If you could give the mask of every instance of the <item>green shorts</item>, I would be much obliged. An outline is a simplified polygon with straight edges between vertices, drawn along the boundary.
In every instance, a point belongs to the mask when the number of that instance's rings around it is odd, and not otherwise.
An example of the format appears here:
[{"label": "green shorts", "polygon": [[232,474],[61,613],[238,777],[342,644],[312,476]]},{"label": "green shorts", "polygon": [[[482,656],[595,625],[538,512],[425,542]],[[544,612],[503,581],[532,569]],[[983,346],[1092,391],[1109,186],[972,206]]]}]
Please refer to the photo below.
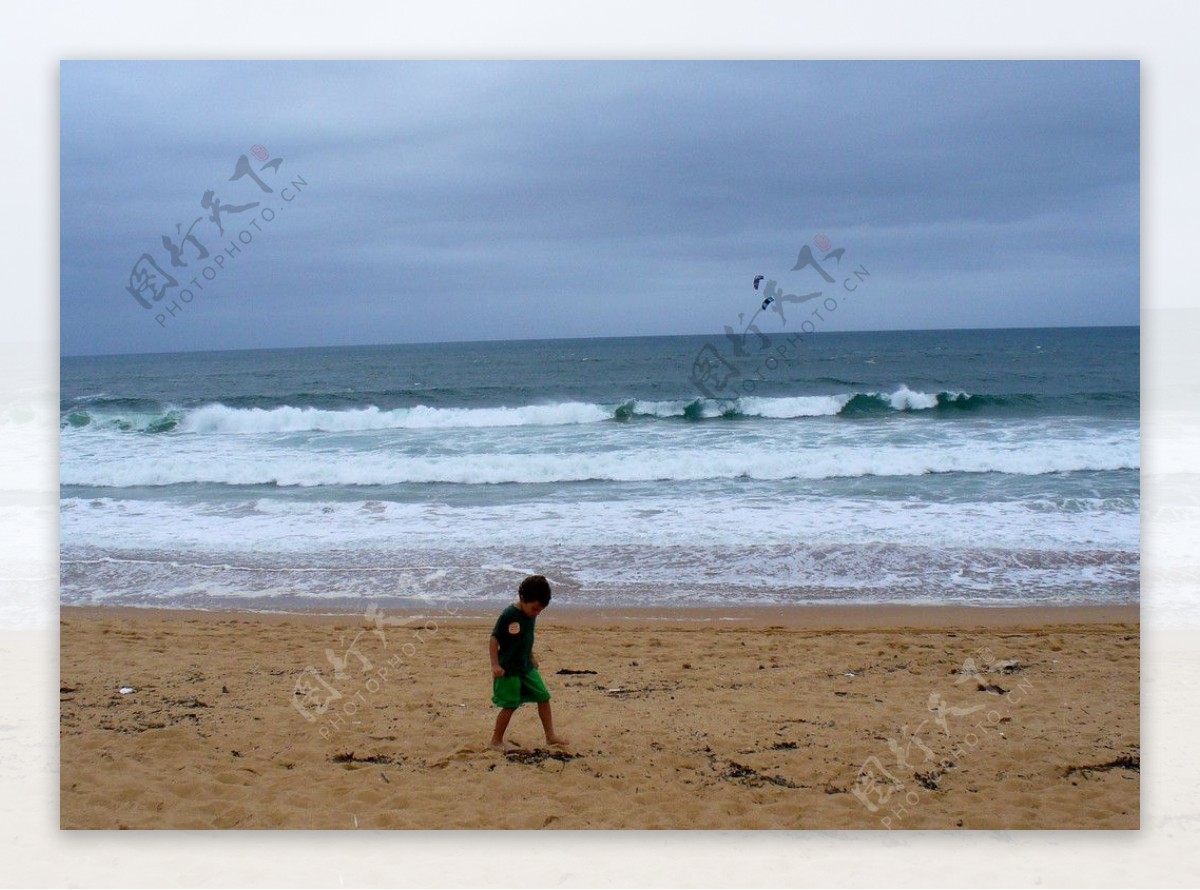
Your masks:
[{"label": "green shorts", "polygon": [[524,703],[539,703],[549,701],[551,696],[537,670],[531,669],[525,673],[494,678],[492,703],[504,709],[515,709]]}]

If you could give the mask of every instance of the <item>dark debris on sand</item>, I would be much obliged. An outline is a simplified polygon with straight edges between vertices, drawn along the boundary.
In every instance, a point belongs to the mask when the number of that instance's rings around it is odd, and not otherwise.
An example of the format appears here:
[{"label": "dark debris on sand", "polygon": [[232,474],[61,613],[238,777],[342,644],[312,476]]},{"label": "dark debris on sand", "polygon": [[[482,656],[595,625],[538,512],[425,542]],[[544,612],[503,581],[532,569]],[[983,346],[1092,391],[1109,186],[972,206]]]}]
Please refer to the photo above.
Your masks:
[{"label": "dark debris on sand", "polygon": [[769,775],[763,774],[752,768],[731,760],[727,764],[725,769],[720,773],[721,778],[729,780],[739,780],[749,784],[757,786],[765,784],[771,784],[783,787],[795,789],[806,787],[792,782],[784,777],[776,775]]},{"label": "dark debris on sand", "polygon": [[581,758],[583,755],[569,753],[558,751],[552,751],[542,748],[538,748],[529,751],[523,750],[506,752],[504,756],[508,760],[529,765],[537,765],[549,760],[565,762]]},{"label": "dark debris on sand", "polygon": [[1094,772],[1105,772],[1117,769],[1124,769],[1140,773],[1140,754],[1124,754],[1114,759],[1104,763],[1081,766],[1072,766],[1065,769],[1065,774],[1068,778],[1077,773],[1081,774],[1086,779]]},{"label": "dark debris on sand", "polygon": [[353,751],[349,751],[333,755],[330,759],[333,763],[350,764],[360,763],[375,764],[391,764],[395,762],[395,758],[390,755],[384,754],[375,754],[359,756]]}]

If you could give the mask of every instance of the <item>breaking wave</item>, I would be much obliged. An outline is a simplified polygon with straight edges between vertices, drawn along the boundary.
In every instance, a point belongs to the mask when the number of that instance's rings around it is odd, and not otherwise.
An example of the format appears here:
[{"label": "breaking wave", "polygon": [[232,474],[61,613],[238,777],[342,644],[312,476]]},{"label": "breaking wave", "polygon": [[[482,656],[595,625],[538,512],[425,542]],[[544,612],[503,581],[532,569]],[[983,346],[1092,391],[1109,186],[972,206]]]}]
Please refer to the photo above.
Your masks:
[{"label": "breaking wave", "polygon": [[1083,403],[1125,401],[1136,405],[1138,393],[1092,393],[1042,397],[1025,394],[991,395],[946,390],[934,393],[912,390],[903,385],[892,392],[860,392],[782,397],[745,396],[728,400],[708,399],[652,401],[633,398],[616,404],[569,402],[511,407],[468,408],[417,406],[383,410],[375,406],[331,410],[312,406],[238,407],[214,403],[186,409],[138,400],[109,400],[101,407],[81,400],[61,412],[60,427],[64,430],[103,430],[148,433],[248,434],[312,432],[347,432],[398,429],[433,429],[571,425],[656,420],[693,422],[753,418],[785,420],[837,416],[849,418],[903,412],[983,412],[1051,413]]}]

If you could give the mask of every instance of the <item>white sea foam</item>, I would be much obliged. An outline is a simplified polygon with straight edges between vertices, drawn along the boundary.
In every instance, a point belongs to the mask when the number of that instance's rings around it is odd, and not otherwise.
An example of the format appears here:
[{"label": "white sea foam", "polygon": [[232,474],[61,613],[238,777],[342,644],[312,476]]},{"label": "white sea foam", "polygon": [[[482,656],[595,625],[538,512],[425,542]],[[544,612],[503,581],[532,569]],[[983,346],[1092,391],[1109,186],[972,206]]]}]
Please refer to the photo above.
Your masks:
[{"label": "white sea foam", "polygon": [[[938,395],[912,391],[906,385],[902,386],[888,397],[891,407],[896,410],[920,410],[933,408],[938,405]],[[883,397],[878,393],[876,397]]]},{"label": "white sea foam", "polygon": [[178,427],[181,432],[202,433],[261,433],[317,431],[343,432],[394,429],[427,429],[469,427],[537,426],[592,423],[611,419],[612,413],[597,405],[575,402],[557,404],[487,408],[439,408],[420,406],[383,411],[373,406],[361,409],[331,410],[291,407],[237,409],[218,404],[201,407],[186,413]]},{"label": "white sea foam", "polygon": [[260,498],[245,501],[196,505],[161,500],[65,498],[61,505],[62,538],[75,546],[162,551],[186,549],[245,553],[245,563],[255,565],[254,554],[333,552],[344,562],[351,552],[389,553],[395,548],[451,550],[486,546],[499,548],[620,545],[632,548],[664,548],[761,547],[814,548],[891,543],[949,548],[1014,548],[1056,550],[1136,549],[1139,505],[1120,499],[1086,499],[1071,512],[1051,513],[1033,510],[1025,503],[977,501],[915,505],[909,502],[850,497],[750,497],[664,494],[628,501],[603,501],[578,504],[548,500],[510,504],[459,506],[449,504]]},{"label": "white sea foam", "polygon": [[166,501],[67,498],[62,502],[62,593],[65,602],[112,601],[183,606],[240,600],[267,608],[301,599],[346,601],[427,596],[443,601],[474,602],[506,595],[519,578],[536,570],[554,578],[557,589],[578,602],[667,604],[765,597],[763,601],[1046,602],[1085,596],[1136,598],[1138,512],[1094,500],[1087,511],[1047,515],[1010,501],[922,505],[874,499],[675,496],[667,493],[642,499],[574,504],[550,500],[491,506],[267,499],[198,506]]},{"label": "white sea foam", "polygon": [[851,399],[852,395],[804,396],[781,398],[742,397],[738,401],[739,412],[744,415],[781,419],[835,415],[839,413]]},{"label": "white sea foam", "polygon": [[887,430],[836,430],[819,439],[785,435],[786,430],[753,442],[738,438],[734,431],[717,431],[698,440],[686,429],[650,438],[618,428],[586,447],[572,441],[530,442],[517,433],[489,434],[489,438],[460,451],[453,438],[425,448],[351,447],[323,450],[231,436],[216,440],[112,435],[63,444],[60,474],[61,484],[114,487],[209,483],[230,485],[325,486],[360,486],[438,483],[470,485],[563,483],[589,481],[628,482],[672,482],[725,479],[768,480],[919,476],[934,473],[1005,473],[1025,476],[1093,470],[1137,469],[1141,464],[1137,428],[1100,433],[1064,428],[1055,433],[1034,434],[1034,427],[981,428],[931,440],[887,441]]}]

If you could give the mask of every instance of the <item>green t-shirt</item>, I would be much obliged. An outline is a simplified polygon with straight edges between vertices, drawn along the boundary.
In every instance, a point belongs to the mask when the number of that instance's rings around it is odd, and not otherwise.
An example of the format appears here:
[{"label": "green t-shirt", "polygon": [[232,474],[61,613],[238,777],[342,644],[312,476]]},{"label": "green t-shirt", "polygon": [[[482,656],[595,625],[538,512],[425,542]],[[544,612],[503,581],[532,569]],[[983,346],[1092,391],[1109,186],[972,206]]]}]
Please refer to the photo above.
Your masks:
[{"label": "green t-shirt", "polygon": [[516,605],[510,605],[500,615],[492,632],[499,644],[498,659],[500,665],[508,676],[526,673],[533,668],[531,654],[534,642],[535,618],[527,615]]}]

